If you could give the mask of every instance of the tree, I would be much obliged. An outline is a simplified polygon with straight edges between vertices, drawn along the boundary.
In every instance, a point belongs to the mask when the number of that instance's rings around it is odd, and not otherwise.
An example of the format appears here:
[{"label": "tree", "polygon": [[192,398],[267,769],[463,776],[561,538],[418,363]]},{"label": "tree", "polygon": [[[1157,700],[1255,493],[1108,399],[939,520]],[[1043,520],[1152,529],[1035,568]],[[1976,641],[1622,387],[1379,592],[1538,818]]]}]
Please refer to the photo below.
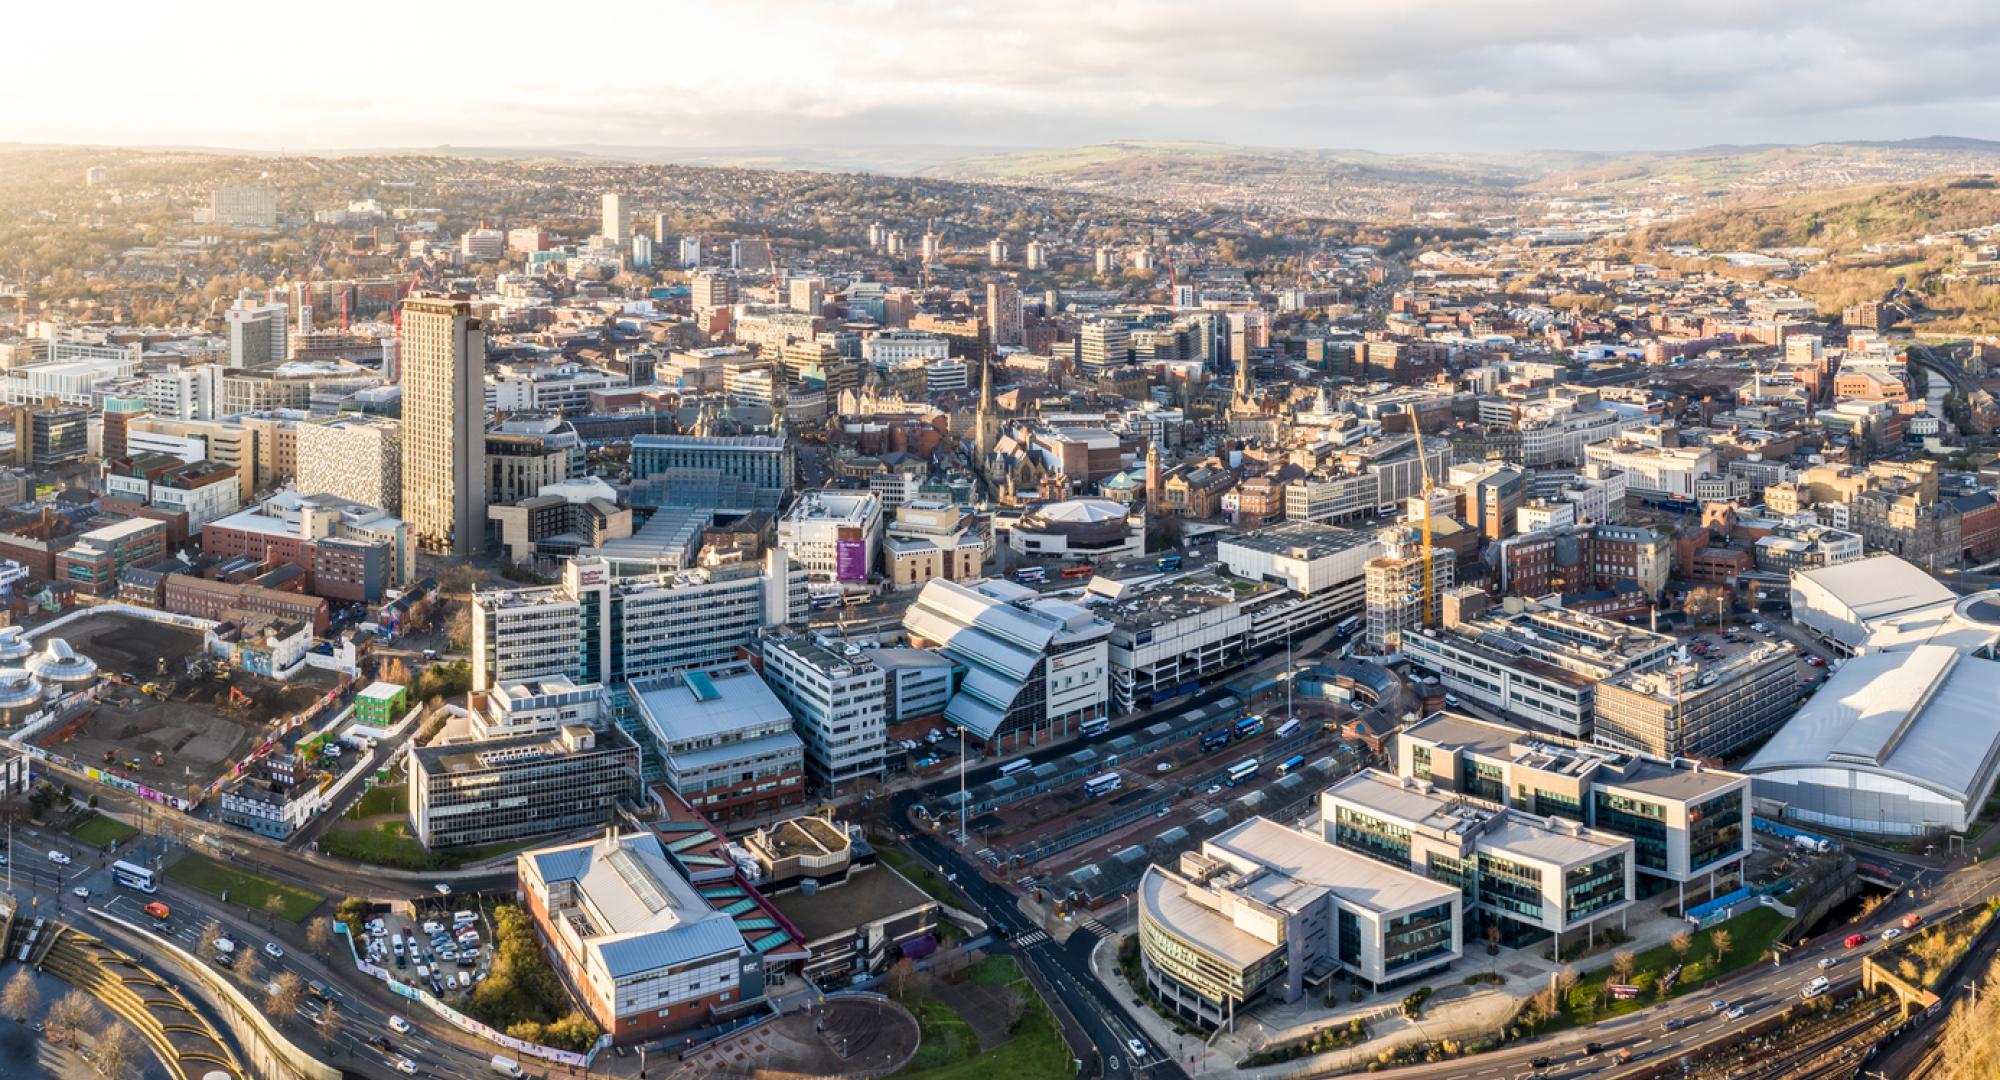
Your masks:
[{"label": "tree", "polygon": [[1677,957],[1677,961],[1684,965],[1688,954],[1691,950],[1693,945],[1693,936],[1687,931],[1679,931],[1672,935],[1668,944]]},{"label": "tree", "polygon": [[1728,589],[1717,586],[1699,586],[1689,590],[1682,607],[1692,626],[1705,622],[1717,622],[1722,612],[1726,611],[1729,603]]},{"label": "tree", "polygon": [[45,1020],[47,1029],[54,1037],[73,1046],[95,1019],[96,1007],[90,996],[80,990],[72,989],[51,1005]]},{"label": "tree", "polygon": [[285,904],[284,898],[275,892],[267,896],[262,908],[267,916],[267,928],[275,928],[275,918],[284,912]]},{"label": "tree", "polygon": [[1612,968],[1621,984],[1629,984],[1632,974],[1636,967],[1636,955],[1630,950],[1621,950],[1614,954]]},{"label": "tree", "polygon": [[219,923],[212,922],[205,927],[200,937],[198,951],[203,956],[213,955],[217,944],[223,937],[223,930]]},{"label": "tree", "polygon": [[120,1021],[112,1020],[98,1036],[92,1050],[98,1070],[109,1080],[128,1080],[140,1073],[142,1063],[140,1047],[129,1029]]},{"label": "tree", "polygon": [[1719,969],[1724,957],[1730,950],[1733,944],[1733,936],[1729,930],[1720,928],[1709,933],[1710,948]]},{"label": "tree", "polygon": [[306,935],[309,946],[317,953],[324,955],[330,950],[334,939],[333,925],[330,919],[323,916],[314,919],[307,927]]},{"label": "tree", "polygon": [[282,1024],[295,1013],[303,1000],[304,990],[303,980],[295,973],[287,971],[278,975],[270,984],[263,1001],[263,1006],[265,1013]]},{"label": "tree", "polygon": [[331,1007],[322,1007],[315,1020],[314,1029],[325,1045],[331,1047],[335,1045],[340,1029],[339,1017]]},{"label": "tree", "polygon": [[39,1007],[41,997],[30,969],[23,967],[7,982],[4,991],[0,991],[0,1009],[22,1022]]}]

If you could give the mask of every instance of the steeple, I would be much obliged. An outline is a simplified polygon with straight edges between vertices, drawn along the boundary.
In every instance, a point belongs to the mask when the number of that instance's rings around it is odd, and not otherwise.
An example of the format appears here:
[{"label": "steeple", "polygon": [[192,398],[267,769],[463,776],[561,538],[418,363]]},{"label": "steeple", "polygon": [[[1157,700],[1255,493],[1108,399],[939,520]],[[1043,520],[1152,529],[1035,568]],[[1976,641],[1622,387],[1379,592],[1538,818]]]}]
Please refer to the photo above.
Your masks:
[{"label": "steeple", "polygon": [[1237,358],[1233,402],[1238,408],[1247,409],[1253,404],[1253,389],[1251,375],[1251,362],[1246,349],[1246,355]]},{"label": "steeple", "polygon": [[1145,502],[1148,513],[1156,512],[1161,501],[1163,479],[1161,473],[1161,465],[1158,441],[1158,435],[1149,438],[1145,461]]},{"label": "steeple", "polygon": [[994,412],[989,354],[982,352],[980,371],[980,393],[975,414],[975,443],[980,466],[990,458],[997,438],[996,423]]}]

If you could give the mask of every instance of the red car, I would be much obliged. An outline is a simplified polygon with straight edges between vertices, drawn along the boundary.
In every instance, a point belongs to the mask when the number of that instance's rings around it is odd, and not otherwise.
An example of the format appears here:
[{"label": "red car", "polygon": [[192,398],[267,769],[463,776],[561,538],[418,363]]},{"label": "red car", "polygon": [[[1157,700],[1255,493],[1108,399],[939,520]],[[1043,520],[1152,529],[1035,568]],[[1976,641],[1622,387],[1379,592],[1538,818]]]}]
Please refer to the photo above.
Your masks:
[{"label": "red car", "polygon": [[1844,939],[1844,946],[1848,948],[1854,948],[1865,944],[1868,939],[1866,935],[1857,933],[1850,935]]},{"label": "red car", "polygon": [[1905,916],[1901,922],[1902,927],[1906,929],[1913,929],[1921,925],[1923,921],[1923,917],[1920,914],[1912,913]]}]

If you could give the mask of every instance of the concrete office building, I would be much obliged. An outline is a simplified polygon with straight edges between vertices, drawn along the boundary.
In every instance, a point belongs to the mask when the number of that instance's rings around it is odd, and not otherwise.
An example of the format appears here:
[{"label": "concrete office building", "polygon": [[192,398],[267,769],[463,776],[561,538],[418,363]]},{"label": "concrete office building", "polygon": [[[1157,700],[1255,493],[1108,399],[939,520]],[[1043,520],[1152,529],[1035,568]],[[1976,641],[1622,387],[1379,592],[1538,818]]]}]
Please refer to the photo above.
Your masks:
[{"label": "concrete office building", "polygon": [[1570,738],[1586,739],[1590,737],[1596,686],[1624,672],[1652,670],[1670,663],[1679,647],[1675,639],[1632,626],[1559,608],[1509,599],[1507,607],[1401,638],[1401,649],[1414,667],[1438,676],[1446,690]]},{"label": "concrete office building", "polygon": [[633,481],[632,503],[636,506],[701,506],[724,512],[746,513],[757,510],[776,512],[795,479],[794,451],[785,439],[768,436],[707,436],[678,434],[635,436],[632,441],[631,462]]},{"label": "concrete office building", "polygon": [[211,192],[209,207],[210,220],[215,224],[270,228],[277,224],[276,192],[270,188],[257,185],[220,185]]},{"label": "concrete office building", "polygon": [[1321,794],[1320,830],[1326,842],[1458,887],[1467,907],[1502,926],[1501,940],[1517,944],[1552,934],[1559,960],[1565,935],[1582,929],[1588,934],[1615,916],[1620,924],[1635,898],[1634,841],[1590,828],[1575,819],[1536,816],[1440,792],[1430,783],[1368,768],[1346,776]]},{"label": "concrete office building", "polygon": [[1751,851],[1750,777],[1681,760],[1670,762],[1540,734],[1443,711],[1409,726],[1397,734],[1394,749],[1396,774],[1446,792],[1548,818],[1568,819],[1632,840],[1640,897],[1672,887],[1684,907],[1688,884],[1703,883],[1710,896]]},{"label": "concrete office building", "polygon": [[466,299],[414,298],[404,301],[402,335],[403,509],[420,548],[461,557],[483,550],[486,514],[483,476],[485,329]]},{"label": "concrete office building", "polygon": [[765,638],[762,648],[764,678],[780,701],[792,712],[795,730],[804,744],[806,766],[816,785],[826,788],[883,775],[886,744],[887,682],[885,673],[861,648],[818,634]]},{"label": "concrete office building", "polygon": [[1311,835],[1260,817],[1252,818],[1205,841],[1200,851],[1183,853],[1177,869],[1148,866],[1135,890],[1142,969],[1149,989],[1180,1017],[1203,1028],[1233,1027],[1235,1016],[1248,1002],[1265,998],[1291,1003],[1325,987],[1336,973],[1380,990],[1447,969],[1462,953],[1460,889],[1359,855]]},{"label": "concrete office building", "polygon": [[882,503],[874,493],[816,489],[804,491],[779,520],[777,528],[778,544],[814,581],[864,581],[874,572],[882,537]]},{"label": "concrete office building", "polygon": [[631,681],[629,691],[650,756],[659,760],[664,781],[673,791],[708,818],[720,822],[759,817],[802,803],[805,797],[804,746],[794,729],[791,715],[748,661],[735,661],[717,666]]},{"label": "concrete office building", "polygon": [[257,303],[246,291],[224,314],[229,337],[228,366],[233,369],[254,368],[287,360],[288,308],[284,303]]},{"label": "concrete office building", "polygon": [[616,244],[622,245],[629,241],[631,234],[630,222],[631,217],[625,194],[609,191],[601,196],[601,217],[600,234]]},{"label": "concrete office building", "polygon": [[1599,683],[1594,691],[1593,740],[1655,757],[1723,759],[1766,737],[1783,724],[1797,706],[1800,689],[1795,659],[1788,646],[1767,642],[1749,651],[1715,663],[1677,662],[1651,671],[1625,673]]},{"label": "concrete office building", "polygon": [[408,807],[414,835],[429,850],[499,843],[582,828],[608,821],[620,806],[637,802],[642,796],[640,748],[618,727],[571,723],[548,733],[521,734],[480,741],[442,741],[411,749],[408,767]]}]

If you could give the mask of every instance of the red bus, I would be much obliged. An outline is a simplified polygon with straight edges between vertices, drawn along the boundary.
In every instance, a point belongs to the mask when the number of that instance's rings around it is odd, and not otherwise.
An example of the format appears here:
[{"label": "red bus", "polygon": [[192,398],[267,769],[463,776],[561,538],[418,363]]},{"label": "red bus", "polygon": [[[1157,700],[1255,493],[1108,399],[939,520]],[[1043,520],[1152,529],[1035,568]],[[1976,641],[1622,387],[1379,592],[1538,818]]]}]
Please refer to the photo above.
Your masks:
[{"label": "red bus", "polygon": [[1061,568],[1060,577],[1067,579],[1074,579],[1092,576],[1094,569],[1090,564],[1079,564]]}]

